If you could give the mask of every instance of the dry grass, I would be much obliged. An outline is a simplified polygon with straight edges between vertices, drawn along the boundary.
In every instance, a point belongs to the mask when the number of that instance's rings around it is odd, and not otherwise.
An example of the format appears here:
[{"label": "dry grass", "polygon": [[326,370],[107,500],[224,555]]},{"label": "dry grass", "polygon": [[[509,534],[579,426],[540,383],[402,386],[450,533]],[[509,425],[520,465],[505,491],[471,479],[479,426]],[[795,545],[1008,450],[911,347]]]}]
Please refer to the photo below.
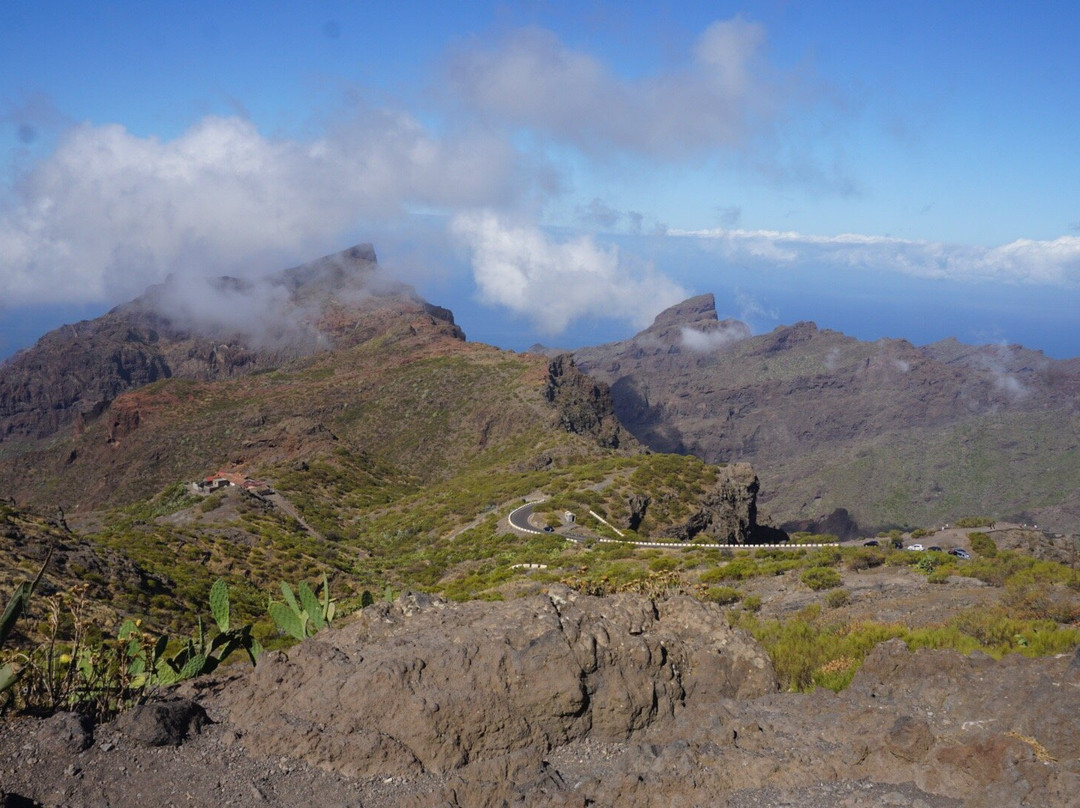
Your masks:
[{"label": "dry grass", "polygon": [[1014,730],[1004,733],[1009,737],[1015,738],[1031,747],[1037,760],[1044,763],[1058,762],[1041,743],[1033,737],[1024,735]]}]

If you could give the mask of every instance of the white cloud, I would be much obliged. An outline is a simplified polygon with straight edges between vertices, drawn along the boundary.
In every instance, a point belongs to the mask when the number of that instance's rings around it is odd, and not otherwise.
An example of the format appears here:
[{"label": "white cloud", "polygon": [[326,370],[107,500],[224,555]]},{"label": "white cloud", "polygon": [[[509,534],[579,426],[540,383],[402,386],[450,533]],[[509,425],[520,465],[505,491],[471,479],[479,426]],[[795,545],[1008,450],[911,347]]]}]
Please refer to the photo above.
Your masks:
[{"label": "white cloud", "polygon": [[656,313],[688,296],[684,289],[649,266],[638,265],[622,256],[616,246],[600,246],[589,236],[580,236],[558,242],[534,226],[508,223],[490,211],[459,214],[451,223],[452,233],[471,251],[474,276],[483,302],[505,306],[530,318],[540,330],[553,335],[562,332],[574,320],[591,317],[604,317],[628,320],[637,327],[647,326]]},{"label": "white cloud", "polygon": [[171,318],[178,327],[191,328],[225,342],[239,336],[251,344],[267,348],[288,347],[294,350],[317,347],[329,344],[316,326],[320,310],[314,301],[308,307],[293,300],[284,284],[275,284],[265,277],[250,281],[233,278],[214,279],[192,275],[171,275],[164,284],[153,287],[152,298],[156,309]]},{"label": "white cloud", "polygon": [[536,28],[519,31],[494,49],[475,49],[459,53],[450,66],[450,88],[466,107],[490,121],[525,127],[571,142],[589,152],[604,152],[612,146],[660,157],[680,159],[726,147],[744,147],[750,135],[776,118],[788,98],[779,81],[773,81],[761,53],[766,39],[763,26],[737,17],[712,23],[694,44],[691,61],[680,69],[633,79],[618,76],[593,56],[564,46],[551,32]]},{"label": "white cloud", "polygon": [[[1011,346],[1003,343],[997,343],[982,350],[976,357],[976,365],[991,375],[994,385],[1012,399],[1019,400],[1026,398],[1031,395],[1032,391],[1021,379],[1010,370],[1016,366],[1014,350]],[[1036,361],[1035,372],[1043,371],[1046,366],[1046,360]],[[1030,360],[1026,360],[1022,363],[1026,365]]]},{"label": "white cloud", "polygon": [[684,347],[694,352],[707,353],[751,336],[750,330],[744,323],[721,323],[718,328],[707,331],[703,331],[684,326],[681,330],[681,342]]},{"label": "white cloud", "polygon": [[531,190],[535,175],[508,143],[473,131],[455,136],[435,136],[407,114],[368,110],[350,123],[309,142],[263,137],[250,122],[237,118],[206,118],[173,140],[137,137],[118,125],[74,127],[50,156],[35,165],[0,204],[0,299],[6,304],[113,301],[129,298],[170,272],[216,274],[274,268],[347,246],[339,241],[360,217],[394,217],[411,205],[447,206],[509,203]]},{"label": "white cloud", "polygon": [[1071,287],[1080,286],[1080,236],[1063,236],[1051,241],[1018,240],[996,247],[948,244],[940,242],[908,240],[893,237],[853,234],[830,236],[809,235],[790,231],[727,229],[718,228],[707,230],[668,230],[668,236],[695,238],[724,255],[727,260],[797,266],[845,266],[859,270],[890,271],[922,278],[968,281],[991,281]]}]

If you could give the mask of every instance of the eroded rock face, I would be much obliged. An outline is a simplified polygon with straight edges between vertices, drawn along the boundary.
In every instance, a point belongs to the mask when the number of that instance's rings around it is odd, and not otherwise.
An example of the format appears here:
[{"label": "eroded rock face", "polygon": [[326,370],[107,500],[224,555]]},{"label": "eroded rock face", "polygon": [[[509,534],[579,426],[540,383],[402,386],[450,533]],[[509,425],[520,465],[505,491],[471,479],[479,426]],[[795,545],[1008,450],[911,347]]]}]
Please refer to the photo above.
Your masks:
[{"label": "eroded rock face", "polygon": [[558,413],[559,426],[572,434],[591,435],[603,447],[618,448],[623,441],[622,428],[615,414],[610,390],[606,384],[599,383],[584,374],[577,368],[570,354],[561,354],[550,361],[544,394],[546,399],[555,405]]},{"label": "eroded rock face", "polygon": [[770,660],[754,640],[728,626],[719,608],[683,596],[659,603],[634,594],[595,599],[562,588],[551,594],[500,604],[472,603],[454,604],[424,596],[405,596],[395,603],[370,606],[355,624],[262,659],[246,684],[230,695],[230,713],[250,749],[261,754],[289,754],[351,776],[449,773],[468,764],[503,760],[524,750],[551,750],[584,738],[621,743],[658,724],[670,723],[684,710],[715,703],[718,699],[752,697],[775,691],[777,684]]},{"label": "eroded rock face", "polygon": [[660,806],[705,804],[720,797],[723,804],[889,805],[964,806],[1033,805],[1070,806],[1079,788],[1080,679],[1069,655],[1058,659],[992,658],[941,651],[909,652],[902,641],[885,642],[871,654],[848,691],[801,694],[777,692],[773,667],[754,641],[728,628],[720,610],[680,596],[662,602],[629,595],[598,599],[562,591],[503,604],[451,604],[416,595],[368,608],[357,623],[263,660],[245,683],[225,694],[230,720],[242,731],[246,747],[258,755],[290,755],[344,775],[401,779],[402,784],[437,776],[441,787],[393,803],[418,806],[579,805]]}]

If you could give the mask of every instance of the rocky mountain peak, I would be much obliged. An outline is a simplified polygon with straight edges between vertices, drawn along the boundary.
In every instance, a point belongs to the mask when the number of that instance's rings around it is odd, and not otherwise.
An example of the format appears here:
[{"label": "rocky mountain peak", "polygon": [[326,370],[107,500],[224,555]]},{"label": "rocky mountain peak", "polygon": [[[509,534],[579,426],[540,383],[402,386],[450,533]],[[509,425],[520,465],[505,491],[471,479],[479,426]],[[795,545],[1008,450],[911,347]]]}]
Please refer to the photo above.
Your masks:
[{"label": "rocky mountain peak", "polygon": [[667,330],[673,327],[698,326],[708,323],[718,323],[714,294],[708,293],[690,298],[666,309],[656,316],[652,325],[644,333],[654,333]]},{"label": "rocky mountain peak", "polygon": [[718,320],[714,295],[709,293],[690,298],[661,312],[650,327],[635,336],[634,341],[639,347],[651,343],[654,348],[676,352],[687,349],[692,353],[708,352],[752,336],[750,329],[746,324],[734,319]]},{"label": "rocky mountain peak", "polygon": [[372,244],[364,243],[284,271],[275,279],[294,292],[319,287],[331,290],[358,284],[365,285],[371,281],[378,267],[376,254]]}]

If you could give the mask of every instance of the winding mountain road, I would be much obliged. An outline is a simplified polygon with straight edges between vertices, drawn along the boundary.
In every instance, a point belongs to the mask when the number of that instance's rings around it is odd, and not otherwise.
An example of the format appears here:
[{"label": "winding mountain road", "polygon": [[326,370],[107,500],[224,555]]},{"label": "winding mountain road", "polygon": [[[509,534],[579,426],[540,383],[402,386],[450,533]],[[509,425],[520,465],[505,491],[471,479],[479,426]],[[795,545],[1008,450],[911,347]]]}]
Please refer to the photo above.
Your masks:
[{"label": "winding mountain road", "polygon": [[[838,547],[840,543],[788,544],[728,544],[710,543],[633,541],[600,537],[579,535],[568,532],[559,532],[555,534],[572,542],[594,541],[605,543],[622,543],[642,547],[696,549],[745,549],[749,550],[764,549],[811,549],[825,547]],[[510,528],[522,534],[543,535],[546,531],[533,527],[530,521],[536,506],[544,502],[542,500],[526,503],[516,508],[507,516]]]}]

